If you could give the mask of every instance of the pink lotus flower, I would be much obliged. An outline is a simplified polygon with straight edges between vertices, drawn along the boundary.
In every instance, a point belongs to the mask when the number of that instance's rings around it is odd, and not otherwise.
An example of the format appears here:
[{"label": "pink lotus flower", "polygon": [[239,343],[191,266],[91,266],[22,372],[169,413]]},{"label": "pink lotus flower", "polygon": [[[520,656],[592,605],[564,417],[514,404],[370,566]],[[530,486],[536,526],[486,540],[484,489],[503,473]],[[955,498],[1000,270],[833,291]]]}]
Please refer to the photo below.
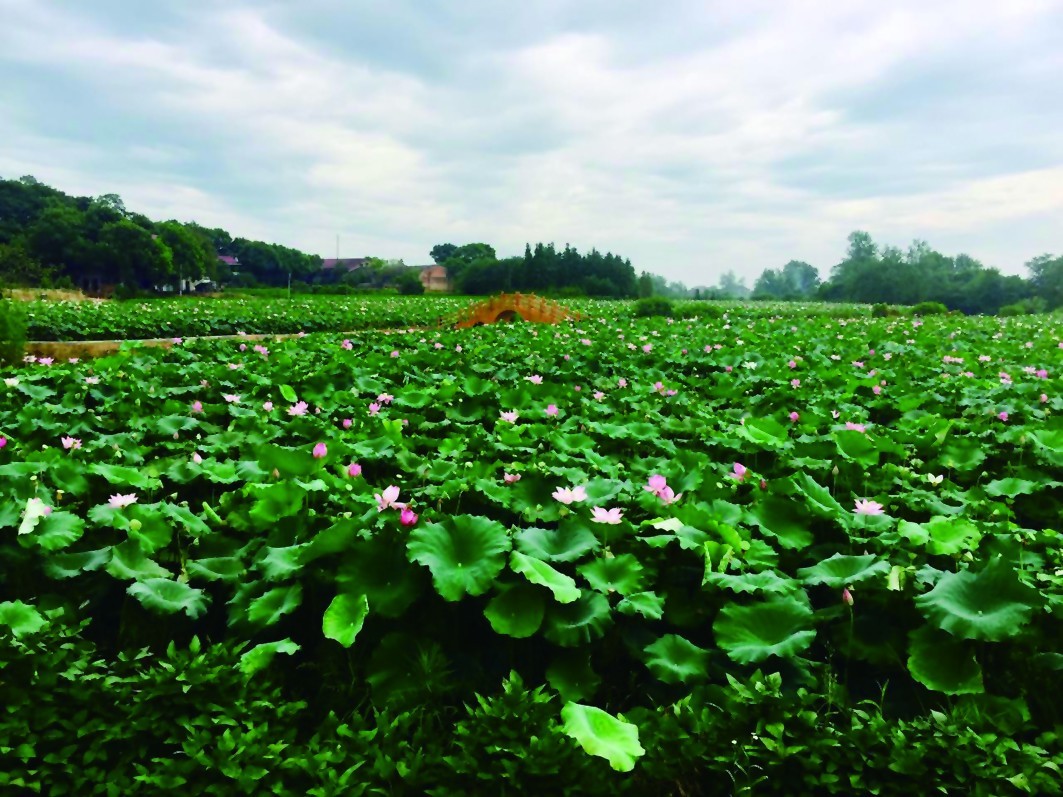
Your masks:
[{"label": "pink lotus flower", "polygon": [[618,381],[618,387],[623,388],[627,387],[628,385],[628,381],[624,378],[619,378]]},{"label": "pink lotus flower", "polygon": [[258,344],[253,347],[253,350],[263,356],[263,357],[268,356],[269,353],[268,348],[260,344]]},{"label": "pink lotus flower", "polygon": [[671,487],[665,487],[661,492],[657,494],[658,498],[666,505],[669,505],[678,501],[682,498],[682,494],[676,494]]},{"label": "pink lotus flower", "polygon": [[458,353],[462,353],[464,348],[460,345],[456,345],[454,350]]},{"label": "pink lotus flower", "polygon": [[353,350],[353,345],[350,339],[344,339],[341,344],[341,348],[345,350]]},{"label": "pink lotus flower", "polygon": [[7,444],[8,441],[6,437],[2,436],[0,436],[0,449],[4,448]]},{"label": "pink lotus flower", "polygon": [[391,404],[394,399],[394,396],[387,393],[381,393],[377,398],[377,402],[380,402],[382,404]]},{"label": "pink lotus flower", "polygon": [[354,478],[359,477],[362,473],[362,466],[358,463],[351,463],[347,469],[348,476]]},{"label": "pink lotus flower", "polygon": [[644,353],[648,353],[652,351],[652,344],[646,343],[648,344],[646,344],[642,346],[642,350]]},{"label": "pink lotus flower", "polygon": [[223,394],[223,398],[226,402],[231,403],[239,403],[242,397],[238,394]]},{"label": "pink lotus flower", "polygon": [[308,410],[308,404],[304,401],[300,401],[288,408],[287,413],[290,416],[305,416]]},{"label": "pink lotus flower", "polygon": [[604,392],[600,391],[595,391],[593,394],[593,398],[598,401],[603,400],[605,396]]},{"label": "pink lotus flower", "polygon": [[183,338],[179,337],[174,337],[171,342],[175,345],[179,345],[183,343]]},{"label": "pink lotus flower", "polygon": [[409,508],[406,507],[401,510],[400,517],[400,524],[406,527],[410,527],[416,524],[418,520],[418,515]]},{"label": "pink lotus flower", "polygon": [[525,380],[533,384],[538,385],[543,384],[543,376],[536,374],[535,374],[525,377]]},{"label": "pink lotus flower", "polygon": [[504,411],[500,413],[500,419],[507,422],[511,423],[515,423],[519,417],[519,413],[514,410],[512,411]]},{"label": "pink lotus flower", "polygon": [[352,419],[346,418],[341,421],[342,428],[346,429],[350,429],[353,423]]},{"label": "pink lotus flower", "polygon": [[376,416],[379,412],[382,406],[377,402],[371,402],[368,407],[368,414],[371,416]]},{"label": "pink lotus flower", "polygon": [[405,504],[397,502],[401,491],[399,487],[394,485],[387,487],[381,494],[374,494],[374,498],[378,504],[378,512],[391,508],[395,508],[400,510],[405,508]]},{"label": "pink lotus flower", "polygon": [[606,509],[601,507],[593,507],[591,521],[597,523],[612,525],[616,525],[622,523],[622,510],[619,508]]},{"label": "pink lotus flower", "polygon": [[800,387],[801,382],[800,379],[794,378],[796,379],[792,379],[790,383],[792,388],[796,388]]},{"label": "pink lotus flower", "polygon": [[844,588],[841,595],[842,602],[846,605],[850,607],[854,606],[854,600],[852,594],[848,588]]},{"label": "pink lotus flower", "polygon": [[730,365],[726,365],[725,368],[725,372],[730,373],[733,371],[733,367]]},{"label": "pink lotus flower", "polygon": [[397,358],[400,356],[398,350],[393,350],[390,355],[393,358]]},{"label": "pink lotus flower", "polygon": [[1009,417],[1009,413],[1005,411],[1001,411],[997,417],[1003,422],[1007,422]]},{"label": "pink lotus flower", "polygon": [[790,421],[796,423],[799,419],[799,415],[796,411],[792,411],[788,416]]},{"label": "pink lotus flower", "polygon": [[90,385],[94,385],[99,383],[99,377],[93,376],[85,377],[85,383]]},{"label": "pink lotus flower", "polygon": [[313,452],[313,458],[324,458],[327,454],[327,447],[324,442],[320,442],[315,445]]},{"label": "pink lotus flower", "polygon": [[274,408],[272,401],[267,401],[262,404],[262,409],[267,412],[271,412]]},{"label": "pink lotus flower", "polygon": [[1039,398],[1040,402],[1043,403],[1047,403],[1048,399],[1048,398],[1047,394],[1042,393]]},{"label": "pink lotus flower", "polygon": [[69,437],[62,437],[61,440],[62,445],[65,450],[76,449],[80,449],[82,444],[80,439]]},{"label": "pink lotus flower", "polygon": [[521,474],[517,473],[513,474],[504,472],[503,477],[504,483],[509,484],[515,483],[521,479]]},{"label": "pink lotus flower", "polygon": [[54,363],[54,358],[48,357],[43,357],[38,359],[38,364],[48,366]]},{"label": "pink lotus flower", "polygon": [[246,343],[240,343],[238,349],[239,347],[239,351],[244,352],[247,348]]},{"label": "pink lotus flower", "polygon": [[117,508],[122,508],[137,502],[138,499],[136,493],[126,495],[118,494],[110,496],[108,504],[110,507]]},{"label": "pink lotus flower", "polygon": [[203,460],[201,455],[195,451],[192,457],[192,461],[196,464],[201,464]]},{"label": "pink lotus flower", "polygon": [[866,433],[866,427],[864,424],[851,422],[847,421],[845,426],[846,430],[850,430],[855,431],[862,433]]},{"label": "pink lotus flower", "polygon": [[884,512],[884,507],[879,503],[875,501],[866,499],[856,499],[855,504],[854,513],[862,515],[882,515]]},{"label": "pink lotus flower", "polygon": [[200,400],[195,400],[191,405],[191,413],[195,414],[199,414],[203,412],[203,406]]},{"label": "pink lotus flower", "polygon": [[787,365],[791,369],[797,368],[797,364],[795,360],[790,360]]},{"label": "pink lotus flower", "polygon": [[438,342],[433,343],[435,349],[440,349],[444,348],[443,344]]},{"label": "pink lotus flower", "polygon": [[735,462],[733,466],[733,472],[726,475],[739,483],[743,482],[747,474],[747,469],[742,463]]},{"label": "pink lotus flower", "polygon": [[545,414],[552,417],[558,415],[558,407],[554,404],[549,404],[545,410]]},{"label": "pink lotus flower", "polygon": [[666,478],[662,475],[656,474],[650,477],[647,483],[644,487],[645,490],[659,496],[663,490],[667,488]]},{"label": "pink lotus flower", "polygon": [[551,496],[564,505],[569,505],[575,502],[581,502],[587,499],[587,495],[584,486],[577,486],[573,488],[562,487],[555,489]]},{"label": "pink lotus flower", "polygon": [[882,391],[882,387],[879,385],[874,385],[872,388],[873,393],[876,395],[880,395]]}]

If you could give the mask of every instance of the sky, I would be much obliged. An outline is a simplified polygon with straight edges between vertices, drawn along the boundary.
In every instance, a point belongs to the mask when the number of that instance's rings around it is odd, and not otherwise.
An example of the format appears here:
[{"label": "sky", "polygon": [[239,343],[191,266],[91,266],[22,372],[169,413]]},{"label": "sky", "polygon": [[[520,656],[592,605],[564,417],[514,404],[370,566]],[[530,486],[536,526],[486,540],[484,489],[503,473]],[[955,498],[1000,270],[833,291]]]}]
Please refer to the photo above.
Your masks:
[{"label": "sky", "polygon": [[637,267],[692,285],[712,285],[729,269],[752,283],[760,272],[797,258],[815,265],[824,276],[843,257],[849,232],[866,229],[877,242],[905,247],[916,237],[949,254],[967,253],[1007,273],[1020,273],[1031,256],[1063,250],[1063,2],[1042,0],[745,0],[523,0],[254,0],[0,0],[0,178],[30,175],[74,195],[119,193],[128,207],[154,218],[191,221],[322,255],[349,257],[372,255],[423,265],[434,243],[490,242],[501,255],[520,254],[528,240],[620,253]]}]

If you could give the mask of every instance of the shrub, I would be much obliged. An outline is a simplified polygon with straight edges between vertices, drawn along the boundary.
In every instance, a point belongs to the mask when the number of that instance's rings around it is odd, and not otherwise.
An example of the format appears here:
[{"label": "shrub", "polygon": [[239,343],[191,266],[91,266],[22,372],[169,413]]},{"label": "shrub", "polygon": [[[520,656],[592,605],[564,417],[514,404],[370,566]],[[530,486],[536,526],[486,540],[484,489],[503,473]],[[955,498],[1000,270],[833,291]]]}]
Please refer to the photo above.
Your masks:
[{"label": "shrub", "polygon": [[663,297],[654,296],[640,299],[635,303],[634,313],[636,317],[647,317],[658,316],[669,317],[673,315],[674,309],[671,301]]},{"label": "shrub", "polygon": [[911,311],[913,315],[919,315],[923,316],[930,315],[939,315],[948,313],[948,309],[943,303],[931,301],[922,302],[914,306]]},{"label": "shrub", "polygon": [[419,275],[415,270],[411,269],[404,272],[394,281],[400,295],[419,295],[425,293],[425,288],[420,279]]},{"label": "shrub", "polygon": [[9,299],[0,298],[0,365],[8,365],[16,363],[21,359],[26,338],[26,320],[25,313],[20,303]]}]

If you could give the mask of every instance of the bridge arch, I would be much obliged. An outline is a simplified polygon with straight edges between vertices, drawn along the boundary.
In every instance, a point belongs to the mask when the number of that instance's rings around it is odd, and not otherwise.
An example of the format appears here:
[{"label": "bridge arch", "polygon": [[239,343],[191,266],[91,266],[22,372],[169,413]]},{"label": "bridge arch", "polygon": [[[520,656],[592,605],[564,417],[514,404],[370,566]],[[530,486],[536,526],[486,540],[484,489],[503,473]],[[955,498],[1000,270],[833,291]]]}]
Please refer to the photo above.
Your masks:
[{"label": "bridge arch", "polygon": [[580,320],[580,314],[569,309],[554,301],[530,294],[510,293],[494,296],[465,308],[451,323],[456,328],[466,328],[488,324],[501,323],[510,323],[518,319],[529,322],[540,323],[557,323],[570,320]]}]

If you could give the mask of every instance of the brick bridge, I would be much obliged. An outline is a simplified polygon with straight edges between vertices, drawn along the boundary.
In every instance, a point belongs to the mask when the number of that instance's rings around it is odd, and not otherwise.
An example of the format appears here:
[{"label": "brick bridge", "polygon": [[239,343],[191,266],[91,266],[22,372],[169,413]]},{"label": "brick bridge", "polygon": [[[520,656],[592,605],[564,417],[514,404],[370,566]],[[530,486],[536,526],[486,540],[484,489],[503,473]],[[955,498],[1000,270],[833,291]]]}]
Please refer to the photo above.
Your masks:
[{"label": "brick bridge", "polygon": [[450,324],[456,328],[465,328],[502,322],[510,322],[519,318],[524,321],[551,324],[569,320],[575,321],[580,319],[580,314],[570,310],[556,302],[538,296],[515,293],[498,295],[470,306],[459,312]]}]

